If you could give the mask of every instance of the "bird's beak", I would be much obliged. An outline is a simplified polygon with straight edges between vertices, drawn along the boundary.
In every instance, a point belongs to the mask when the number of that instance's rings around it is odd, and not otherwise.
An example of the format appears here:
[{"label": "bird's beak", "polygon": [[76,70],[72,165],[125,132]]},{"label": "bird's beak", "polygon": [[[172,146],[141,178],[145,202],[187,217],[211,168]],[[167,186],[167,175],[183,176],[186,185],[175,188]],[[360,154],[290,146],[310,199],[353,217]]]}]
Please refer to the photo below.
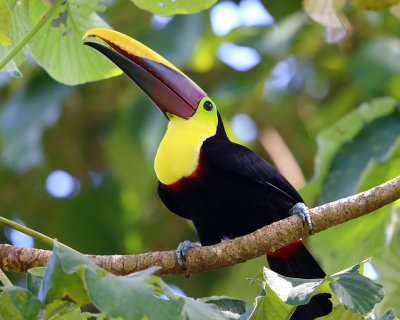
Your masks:
[{"label": "bird's beak", "polygon": [[82,39],[89,37],[95,37],[102,41],[107,46],[94,42],[86,42],[83,44],[93,47],[111,60],[137,84],[150,98],[164,114],[170,113],[186,119],[190,118],[195,112],[199,103],[207,94],[176,67],[152,50],[139,42],[121,33],[111,30],[100,28],[88,30]]}]

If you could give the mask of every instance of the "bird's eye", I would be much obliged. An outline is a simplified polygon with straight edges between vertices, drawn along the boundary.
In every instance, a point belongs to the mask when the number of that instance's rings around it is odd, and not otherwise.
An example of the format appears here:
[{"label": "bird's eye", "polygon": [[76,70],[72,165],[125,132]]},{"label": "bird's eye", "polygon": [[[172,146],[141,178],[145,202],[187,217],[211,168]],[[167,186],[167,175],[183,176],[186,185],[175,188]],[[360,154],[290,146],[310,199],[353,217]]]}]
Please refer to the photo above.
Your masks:
[{"label": "bird's eye", "polygon": [[213,109],[213,104],[209,101],[205,101],[203,105],[203,108],[207,111],[212,111]]}]

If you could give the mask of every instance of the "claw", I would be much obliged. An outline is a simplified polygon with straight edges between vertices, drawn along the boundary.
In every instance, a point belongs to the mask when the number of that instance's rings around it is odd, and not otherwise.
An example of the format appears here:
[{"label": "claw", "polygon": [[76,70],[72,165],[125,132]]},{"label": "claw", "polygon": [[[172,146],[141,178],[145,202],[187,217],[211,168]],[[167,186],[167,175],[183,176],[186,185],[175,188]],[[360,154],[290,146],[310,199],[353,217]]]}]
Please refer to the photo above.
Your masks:
[{"label": "claw", "polygon": [[307,223],[310,236],[312,233],[312,225],[310,217],[308,208],[304,203],[300,202],[297,202],[289,211],[289,212],[291,215],[298,214],[301,218],[303,222],[303,226]]},{"label": "claw", "polygon": [[198,245],[188,240],[185,240],[185,241],[179,244],[177,250],[176,250],[178,262],[183,270],[185,270],[187,269],[185,265],[186,259],[186,253],[189,248],[194,247],[199,247]]}]

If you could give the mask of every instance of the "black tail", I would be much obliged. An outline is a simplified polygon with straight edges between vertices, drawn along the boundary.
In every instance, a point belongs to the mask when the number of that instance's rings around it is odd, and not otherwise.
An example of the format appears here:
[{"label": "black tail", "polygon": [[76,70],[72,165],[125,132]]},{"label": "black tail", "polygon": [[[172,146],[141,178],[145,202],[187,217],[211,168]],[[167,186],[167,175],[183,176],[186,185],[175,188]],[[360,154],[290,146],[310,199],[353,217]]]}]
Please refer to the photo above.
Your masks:
[{"label": "black tail", "polygon": [[[308,279],[324,278],[326,274],[319,265],[300,240],[299,240],[285,247],[267,255],[267,259],[271,270],[288,277]],[[330,294],[327,293],[314,296],[308,304],[297,307],[290,320],[311,320],[329,314],[332,310],[332,304],[330,300]]]}]

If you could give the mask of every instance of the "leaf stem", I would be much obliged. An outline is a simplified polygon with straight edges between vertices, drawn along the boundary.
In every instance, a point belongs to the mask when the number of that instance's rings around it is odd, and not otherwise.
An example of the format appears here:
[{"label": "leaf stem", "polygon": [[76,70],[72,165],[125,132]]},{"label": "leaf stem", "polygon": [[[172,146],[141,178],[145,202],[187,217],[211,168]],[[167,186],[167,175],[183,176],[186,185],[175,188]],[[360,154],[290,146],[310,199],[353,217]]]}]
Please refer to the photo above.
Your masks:
[{"label": "leaf stem", "polygon": [[28,33],[22,38],[20,40],[3,58],[0,62],[0,70],[2,70],[14,57],[31,39],[39,30],[49,19],[55,12],[61,4],[63,0],[55,0],[50,6],[50,7],[43,15]]},{"label": "leaf stem", "polygon": [[68,301],[64,301],[64,302],[49,314],[48,315],[43,317],[43,320],[50,320],[57,319],[60,315],[61,317],[61,311],[62,313],[63,309],[67,307],[69,303]]},{"label": "leaf stem", "polygon": [[0,269],[0,280],[5,287],[12,286],[12,283],[11,282],[3,271],[4,270]]},{"label": "leaf stem", "polygon": [[[53,246],[55,239],[49,237],[39,232],[27,227],[8,219],[4,217],[0,216],[0,224],[1,224],[16,230],[28,235],[50,246]],[[75,250],[59,242],[56,242],[60,245],[67,248],[75,251]]]}]

